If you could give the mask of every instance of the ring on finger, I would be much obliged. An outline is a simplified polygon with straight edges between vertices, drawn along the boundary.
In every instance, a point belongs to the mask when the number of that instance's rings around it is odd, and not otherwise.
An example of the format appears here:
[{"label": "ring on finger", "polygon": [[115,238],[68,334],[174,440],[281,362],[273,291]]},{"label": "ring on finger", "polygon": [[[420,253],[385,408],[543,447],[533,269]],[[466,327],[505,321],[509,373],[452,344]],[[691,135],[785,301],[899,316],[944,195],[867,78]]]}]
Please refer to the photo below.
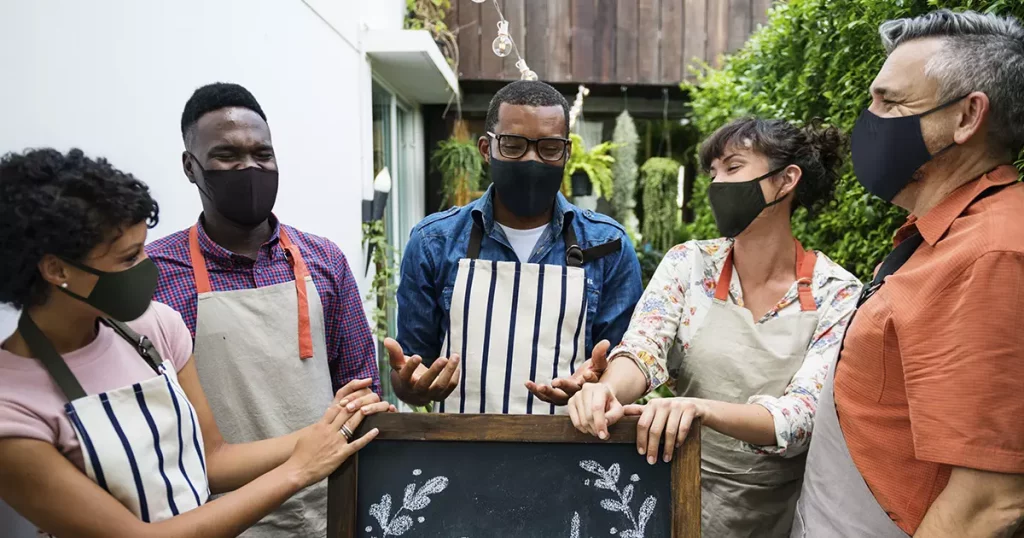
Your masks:
[{"label": "ring on finger", "polygon": [[353,432],[349,429],[347,425],[342,425],[340,432],[344,437],[345,437],[346,441],[351,441],[353,436]]}]

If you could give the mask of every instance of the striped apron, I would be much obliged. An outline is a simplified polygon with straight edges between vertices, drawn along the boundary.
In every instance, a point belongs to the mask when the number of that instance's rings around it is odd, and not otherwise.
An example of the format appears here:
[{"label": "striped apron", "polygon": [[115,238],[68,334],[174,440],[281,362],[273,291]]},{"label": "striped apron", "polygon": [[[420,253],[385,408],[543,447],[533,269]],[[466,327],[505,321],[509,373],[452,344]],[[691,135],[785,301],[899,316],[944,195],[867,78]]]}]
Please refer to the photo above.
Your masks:
[{"label": "striped apron", "polygon": [[19,329],[30,348],[68,399],[65,410],[83,449],[86,474],[144,522],[158,522],[196,508],[206,502],[209,496],[202,435],[195,411],[178,382],[175,371],[171,364],[162,360],[150,341],[120,322],[109,320],[102,321],[134,347],[156,374],[150,379],[103,393],[87,395],[65,362],[27,314],[22,314]]},{"label": "striped apron", "polygon": [[444,357],[456,352],[461,358],[461,377],[458,388],[434,409],[442,413],[565,414],[565,408],[537,400],[524,386],[527,380],[546,385],[556,378],[571,375],[585,358],[585,335],[587,304],[584,262],[615,252],[622,246],[619,240],[584,251],[578,245],[570,214],[566,214],[563,230],[566,249],[566,264],[562,266],[530,263],[478,260],[484,230],[474,222],[466,258],[460,260],[449,313],[449,330],[445,338]]}]

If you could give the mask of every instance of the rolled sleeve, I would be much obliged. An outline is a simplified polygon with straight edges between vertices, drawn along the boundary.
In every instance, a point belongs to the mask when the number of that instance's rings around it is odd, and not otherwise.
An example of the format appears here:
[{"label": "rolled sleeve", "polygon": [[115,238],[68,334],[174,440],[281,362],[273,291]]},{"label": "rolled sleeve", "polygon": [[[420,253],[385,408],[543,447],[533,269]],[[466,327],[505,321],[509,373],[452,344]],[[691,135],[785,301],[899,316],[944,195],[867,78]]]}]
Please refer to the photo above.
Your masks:
[{"label": "rolled sleeve", "polygon": [[1018,328],[1024,316],[1024,257],[1020,253],[997,251],[981,256],[947,287],[912,321],[915,329],[899,335],[915,457],[925,461],[994,472],[1024,473],[1024,399],[1020,396],[1024,381],[1024,332]]},{"label": "rolled sleeve", "polygon": [[441,354],[444,310],[440,303],[434,277],[434,265],[427,249],[426,241],[421,230],[414,229],[406,246],[401,265],[400,280],[396,298],[398,311],[396,338],[407,355],[420,355],[428,365]]}]

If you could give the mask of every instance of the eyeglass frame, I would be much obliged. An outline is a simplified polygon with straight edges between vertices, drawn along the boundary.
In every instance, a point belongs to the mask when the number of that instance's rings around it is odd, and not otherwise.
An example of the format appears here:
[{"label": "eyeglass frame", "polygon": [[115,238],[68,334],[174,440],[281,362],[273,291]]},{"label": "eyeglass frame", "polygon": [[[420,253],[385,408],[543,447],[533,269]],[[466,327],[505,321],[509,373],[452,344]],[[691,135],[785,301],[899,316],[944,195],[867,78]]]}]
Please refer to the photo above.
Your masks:
[{"label": "eyeglass frame", "polygon": [[[566,158],[570,149],[572,144],[572,140],[568,138],[552,137],[545,137],[534,139],[525,136],[513,134],[496,134],[487,130],[487,135],[492,138],[497,142],[498,152],[503,158],[518,160],[527,154],[532,146],[540,159],[545,162],[556,162]],[[501,149],[501,139],[504,137],[512,137],[518,139],[522,139],[527,141],[526,148],[522,154],[517,157],[510,157],[504,154]],[[555,159],[546,159],[539,150],[538,143],[545,140],[552,140],[564,143],[564,147],[561,155]]]}]

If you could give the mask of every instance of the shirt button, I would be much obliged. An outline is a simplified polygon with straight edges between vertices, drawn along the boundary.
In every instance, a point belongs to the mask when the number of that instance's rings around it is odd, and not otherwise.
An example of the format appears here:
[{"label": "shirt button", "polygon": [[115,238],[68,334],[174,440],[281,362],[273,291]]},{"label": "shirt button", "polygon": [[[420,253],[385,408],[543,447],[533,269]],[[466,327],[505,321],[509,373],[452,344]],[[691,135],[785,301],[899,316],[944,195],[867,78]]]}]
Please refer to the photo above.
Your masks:
[{"label": "shirt button", "polygon": [[260,269],[256,269],[256,273],[259,274],[263,273],[262,272],[262,270]]},{"label": "shirt button", "polygon": [[588,209],[589,210],[585,210],[584,215],[588,217],[594,216],[593,215],[593,211]]}]

